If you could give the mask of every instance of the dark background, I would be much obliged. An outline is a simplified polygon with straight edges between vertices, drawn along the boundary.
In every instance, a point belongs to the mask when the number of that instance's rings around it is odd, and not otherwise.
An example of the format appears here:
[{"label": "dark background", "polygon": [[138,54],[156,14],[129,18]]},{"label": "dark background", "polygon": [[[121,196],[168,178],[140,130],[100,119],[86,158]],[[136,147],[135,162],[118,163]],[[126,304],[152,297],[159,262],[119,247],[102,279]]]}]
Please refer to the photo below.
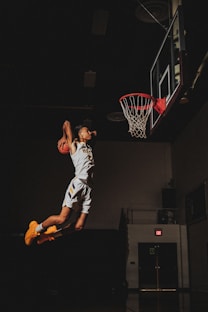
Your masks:
[{"label": "dark background", "polygon": [[[172,18],[172,3],[178,2],[166,0],[159,1],[111,0],[34,1],[32,1],[9,1],[1,4],[1,19],[2,23],[1,38],[2,45],[1,56],[0,76],[2,89],[1,95],[2,121],[15,135],[33,137],[47,136],[57,138],[60,127],[65,119],[70,119],[74,125],[87,121],[89,125],[98,130],[99,140],[111,140],[130,141],[134,140],[128,132],[128,125],[123,115],[118,99],[123,95],[130,92],[150,93],[149,72]],[[183,9],[186,41],[186,62],[187,90],[190,88],[207,49],[207,40],[203,35],[208,30],[205,5],[204,1],[193,2],[184,0],[182,5]],[[169,118],[159,136],[146,138],[151,141],[173,140],[201,105],[197,99],[203,92],[195,90],[191,95],[193,99],[188,105],[169,112]],[[95,73],[95,84],[89,86],[90,78],[85,76],[89,72]],[[120,122],[109,120],[109,114],[115,118],[120,117],[124,119]],[[154,20],[148,12],[152,13],[156,20]]]}]

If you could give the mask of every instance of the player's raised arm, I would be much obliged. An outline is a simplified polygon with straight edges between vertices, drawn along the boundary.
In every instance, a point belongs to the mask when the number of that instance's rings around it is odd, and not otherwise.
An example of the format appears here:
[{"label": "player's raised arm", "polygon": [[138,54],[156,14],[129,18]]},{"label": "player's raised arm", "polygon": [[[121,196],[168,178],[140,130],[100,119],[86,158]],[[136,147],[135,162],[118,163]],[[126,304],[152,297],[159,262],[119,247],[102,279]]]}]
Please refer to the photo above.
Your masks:
[{"label": "player's raised arm", "polygon": [[63,128],[62,126],[63,132],[63,137],[64,135],[66,139],[68,144],[71,144],[73,140],[73,135],[71,127],[71,123],[67,120],[65,120],[63,124]]},{"label": "player's raised arm", "polygon": [[67,120],[66,120],[63,125],[63,136],[65,136],[67,144],[68,144],[69,148],[70,149],[72,154],[76,151],[76,145],[74,141],[73,134],[71,126],[71,123]]}]

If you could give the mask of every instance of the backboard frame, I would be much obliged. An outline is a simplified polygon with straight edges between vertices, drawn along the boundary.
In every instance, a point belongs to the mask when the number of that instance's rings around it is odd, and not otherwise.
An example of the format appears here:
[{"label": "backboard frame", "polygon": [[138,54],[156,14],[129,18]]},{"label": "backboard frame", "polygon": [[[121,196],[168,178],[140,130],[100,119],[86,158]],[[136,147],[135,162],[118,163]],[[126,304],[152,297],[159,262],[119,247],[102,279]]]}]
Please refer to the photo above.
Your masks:
[{"label": "backboard frame", "polygon": [[162,115],[153,109],[150,114],[149,121],[149,134],[151,135],[159,125],[161,121],[161,117],[166,115],[171,107],[181,96],[184,90],[185,80],[185,73],[184,69],[185,65],[185,55],[186,51],[185,42],[185,35],[182,6],[178,6],[170,25],[160,47],[150,71],[150,93],[153,97],[158,98],[166,98],[166,110]]}]

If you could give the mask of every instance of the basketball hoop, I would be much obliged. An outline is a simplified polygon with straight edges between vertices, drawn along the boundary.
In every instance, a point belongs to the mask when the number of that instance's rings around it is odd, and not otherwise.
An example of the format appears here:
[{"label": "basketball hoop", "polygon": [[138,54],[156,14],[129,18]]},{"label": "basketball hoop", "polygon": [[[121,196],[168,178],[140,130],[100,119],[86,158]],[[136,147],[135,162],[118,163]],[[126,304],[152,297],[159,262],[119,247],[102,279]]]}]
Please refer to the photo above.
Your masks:
[{"label": "basketball hoop", "polygon": [[123,111],[124,115],[128,122],[129,126],[129,131],[133,137],[140,138],[146,138],[146,126],[151,110],[154,109],[161,114],[165,111],[166,107],[166,102],[165,98],[160,99],[156,99],[152,96],[148,94],[142,93],[130,93],[120,97],[119,101]]}]

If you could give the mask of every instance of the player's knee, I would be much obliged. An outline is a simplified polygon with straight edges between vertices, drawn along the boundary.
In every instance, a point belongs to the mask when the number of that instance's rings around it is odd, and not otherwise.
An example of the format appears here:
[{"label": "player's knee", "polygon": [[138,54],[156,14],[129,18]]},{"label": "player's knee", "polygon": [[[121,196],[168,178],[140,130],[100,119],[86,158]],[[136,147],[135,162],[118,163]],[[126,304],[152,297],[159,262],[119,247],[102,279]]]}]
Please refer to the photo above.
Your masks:
[{"label": "player's knee", "polygon": [[58,221],[58,225],[59,225],[63,224],[66,220],[66,218],[62,216],[59,216]]}]

